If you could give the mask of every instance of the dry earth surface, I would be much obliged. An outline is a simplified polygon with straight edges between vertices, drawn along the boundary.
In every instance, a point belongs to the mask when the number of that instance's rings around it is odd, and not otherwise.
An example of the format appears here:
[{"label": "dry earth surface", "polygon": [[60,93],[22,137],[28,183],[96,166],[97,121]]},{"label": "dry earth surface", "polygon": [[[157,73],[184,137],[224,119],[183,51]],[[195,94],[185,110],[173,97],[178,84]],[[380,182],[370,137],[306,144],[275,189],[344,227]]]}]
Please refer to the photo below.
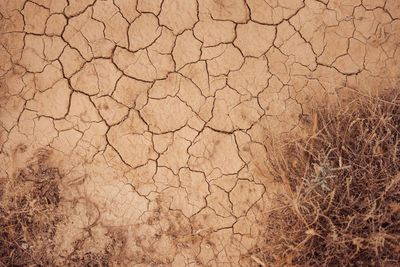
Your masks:
[{"label": "dry earth surface", "polygon": [[[44,165],[60,171],[60,202],[57,210],[65,217],[58,223],[51,241],[55,265],[71,260],[79,265],[90,258],[100,257],[106,263],[122,266],[255,266],[265,264],[248,253],[259,245],[264,211],[270,208],[270,197],[278,188],[264,174],[263,164],[268,140],[295,132],[312,105],[335,98],[342,88],[354,88],[366,92],[379,88],[392,88],[400,85],[400,1],[394,0],[139,0],[0,0],[0,177],[10,181],[28,167],[38,154],[46,153]],[[25,243],[24,250],[34,249]]]}]

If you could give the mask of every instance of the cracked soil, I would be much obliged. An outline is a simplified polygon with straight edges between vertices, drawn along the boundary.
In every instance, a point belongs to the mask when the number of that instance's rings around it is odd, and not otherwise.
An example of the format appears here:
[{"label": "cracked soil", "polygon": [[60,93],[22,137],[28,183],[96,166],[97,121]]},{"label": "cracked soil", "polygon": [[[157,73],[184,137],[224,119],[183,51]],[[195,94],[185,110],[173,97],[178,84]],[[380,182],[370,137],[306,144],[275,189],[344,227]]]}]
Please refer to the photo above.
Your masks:
[{"label": "cracked soil", "polygon": [[[102,0],[0,0],[0,178],[11,181],[41,155],[41,167],[57,168],[62,178],[59,183],[60,200],[56,211],[64,216],[56,225],[50,243],[55,265],[63,265],[68,259],[78,265],[91,262],[86,257],[103,257],[105,262],[117,266],[259,266],[259,260],[250,257],[248,252],[257,246],[263,226],[263,211],[271,208],[270,196],[281,189],[265,175],[263,162],[268,152],[265,145],[268,140],[299,132],[299,122],[308,116],[309,108],[334,100],[345,87],[367,92],[382,88],[400,88],[400,2],[396,0]],[[29,250],[29,244],[21,243]]]}]

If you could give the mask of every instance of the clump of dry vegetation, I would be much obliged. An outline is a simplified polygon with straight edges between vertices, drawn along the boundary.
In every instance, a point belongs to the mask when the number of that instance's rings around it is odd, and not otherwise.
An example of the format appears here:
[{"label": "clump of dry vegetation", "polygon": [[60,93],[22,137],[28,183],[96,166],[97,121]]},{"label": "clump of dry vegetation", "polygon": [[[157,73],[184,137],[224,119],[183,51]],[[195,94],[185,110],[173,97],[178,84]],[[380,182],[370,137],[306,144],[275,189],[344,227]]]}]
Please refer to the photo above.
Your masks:
[{"label": "clump of dry vegetation", "polygon": [[[58,168],[51,166],[49,159],[52,152],[44,149],[39,151],[27,162],[25,167],[18,170],[14,175],[0,179],[0,266],[112,266],[113,262],[118,263],[119,254],[122,249],[120,244],[124,242],[124,235],[112,229],[108,232],[109,241],[105,246],[104,250],[97,251],[91,247],[84,247],[85,240],[90,238],[87,235],[71,244],[73,248],[69,255],[59,255],[59,248],[57,248],[56,233],[58,226],[64,223],[67,215],[62,204],[60,185],[63,176]],[[24,153],[27,148],[23,146],[18,148],[19,152]]]},{"label": "clump of dry vegetation", "polygon": [[26,168],[20,170],[14,177],[1,180],[0,205],[0,266],[30,266],[47,265],[51,264],[50,252],[54,246],[51,241],[55,233],[55,226],[60,219],[57,209],[60,200],[58,184],[61,176],[57,168],[51,168],[46,165],[47,153],[44,151],[39,152],[35,161],[28,164]]},{"label": "clump of dry vegetation", "polygon": [[392,90],[373,97],[352,93],[337,106],[313,110],[312,120],[304,124],[307,130],[301,139],[289,141],[277,150],[277,145],[271,145],[271,150],[275,149],[268,162],[272,177],[284,184],[287,193],[276,197],[277,208],[268,212],[262,245],[254,251],[253,257],[276,265],[297,266],[399,266],[400,262],[400,97],[398,91]]}]

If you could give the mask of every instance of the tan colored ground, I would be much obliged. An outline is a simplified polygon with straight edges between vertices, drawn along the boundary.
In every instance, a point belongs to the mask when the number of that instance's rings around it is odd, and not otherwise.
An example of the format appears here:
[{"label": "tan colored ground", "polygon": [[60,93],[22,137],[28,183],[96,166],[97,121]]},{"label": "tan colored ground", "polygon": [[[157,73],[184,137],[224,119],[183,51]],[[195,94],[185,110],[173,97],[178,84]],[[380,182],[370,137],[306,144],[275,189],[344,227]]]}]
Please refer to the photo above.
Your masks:
[{"label": "tan colored ground", "polygon": [[268,209],[270,195],[275,189],[263,175],[263,160],[267,152],[264,144],[269,139],[294,130],[311,105],[332,97],[345,87],[368,91],[378,88],[398,87],[400,83],[400,2],[396,0],[245,0],[30,0],[0,0],[0,176],[10,179],[34,156],[37,150],[45,148],[52,152],[48,165],[58,167],[62,173],[62,209],[68,218],[58,226],[55,239],[56,251],[61,258],[76,253],[73,248],[94,253],[103,253],[111,243],[119,248],[113,263],[128,266],[256,266],[256,260],[248,257],[248,252],[260,243],[259,232],[262,228],[262,211]]}]

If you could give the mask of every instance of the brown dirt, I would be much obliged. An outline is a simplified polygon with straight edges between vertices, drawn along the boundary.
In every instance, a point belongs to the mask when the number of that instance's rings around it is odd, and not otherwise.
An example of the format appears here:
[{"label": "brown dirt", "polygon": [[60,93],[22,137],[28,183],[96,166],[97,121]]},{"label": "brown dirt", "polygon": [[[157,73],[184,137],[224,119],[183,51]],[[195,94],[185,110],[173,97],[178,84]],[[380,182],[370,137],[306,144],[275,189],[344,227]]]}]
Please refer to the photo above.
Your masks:
[{"label": "brown dirt", "polygon": [[369,96],[386,88],[400,88],[400,30],[399,3],[395,0],[284,0],[280,1],[264,0],[153,0],[0,0],[0,131],[1,233],[6,245],[1,247],[2,264],[75,266],[254,266],[271,264],[254,252],[265,232],[265,212],[275,207],[272,199],[284,191],[284,186],[265,174],[271,171],[265,162],[273,155],[269,143],[302,135],[306,121],[312,121],[313,108],[336,103],[349,88]]}]

